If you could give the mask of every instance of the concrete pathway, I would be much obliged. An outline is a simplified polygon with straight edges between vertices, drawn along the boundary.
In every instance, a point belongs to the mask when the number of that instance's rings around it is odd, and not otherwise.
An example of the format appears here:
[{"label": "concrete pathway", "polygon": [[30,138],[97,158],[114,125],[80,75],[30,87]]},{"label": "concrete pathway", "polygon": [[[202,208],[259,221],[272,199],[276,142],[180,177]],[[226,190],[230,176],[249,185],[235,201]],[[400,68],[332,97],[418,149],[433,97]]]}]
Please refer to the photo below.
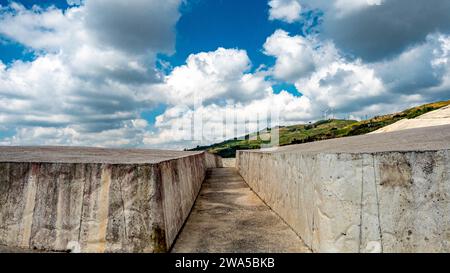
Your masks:
[{"label": "concrete pathway", "polygon": [[209,170],[205,181],[191,213],[186,223],[173,247],[172,252],[190,253],[194,252],[219,253],[229,252],[233,253],[284,252],[310,252],[299,237],[267,206],[261,200],[248,186],[234,168],[218,168]]}]

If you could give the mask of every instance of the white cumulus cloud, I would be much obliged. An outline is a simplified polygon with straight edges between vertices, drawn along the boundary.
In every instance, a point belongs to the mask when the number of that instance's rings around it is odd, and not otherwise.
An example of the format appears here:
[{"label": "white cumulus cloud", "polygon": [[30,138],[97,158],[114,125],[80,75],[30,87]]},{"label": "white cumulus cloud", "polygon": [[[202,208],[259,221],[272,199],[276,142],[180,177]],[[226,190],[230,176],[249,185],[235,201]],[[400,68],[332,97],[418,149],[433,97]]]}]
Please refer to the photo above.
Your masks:
[{"label": "white cumulus cloud", "polygon": [[269,11],[269,18],[272,20],[283,20],[290,23],[297,21],[302,17],[300,15],[302,8],[298,0],[270,0],[269,3],[270,8]]},{"label": "white cumulus cloud", "polygon": [[432,34],[428,36],[425,42],[410,48],[394,58],[377,62],[368,63],[361,59],[352,59],[346,58],[342,51],[337,49],[331,40],[320,40],[315,37],[304,37],[297,35],[289,35],[286,31],[278,30],[267,39],[264,47],[265,53],[276,58],[275,65],[272,69],[273,76],[277,79],[294,83],[298,91],[309,99],[315,112],[332,111],[338,116],[344,116],[363,117],[383,113],[393,112],[412,105],[439,100],[448,99],[450,88],[448,81],[450,74],[449,36],[441,34]]},{"label": "white cumulus cloud", "polygon": [[[363,60],[372,62],[393,57],[413,46],[425,42],[428,35],[437,32],[450,35],[450,1],[444,0],[435,0],[431,5],[429,1],[417,0],[299,0],[281,1],[282,5],[272,6],[272,0],[269,0],[270,14],[275,14],[283,10],[285,6],[297,4],[301,7],[297,9],[297,15],[290,15],[294,20],[281,16],[274,18],[291,23],[307,19],[303,15],[312,10],[320,10],[323,14],[320,27],[320,37],[332,40],[338,48]],[[274,19],[272,15],[268,18]]]},{"label": "white cumulus cloud", "polygon": [[245,50],[218,48],[216,51],[193,54],[188,57],[186,64],[175,68],[166,78],[165,85],[167,92],[168,102],[174,104],[184,103],[190,105],[194,104],[196,99],[208,102],[224,103],[228,101],[241,102],[249,101],[267,96],[270,91],[270,83],[265,80],[266,73],[262,72],[250,73],[251,63]]},{"label": "white cumulus cloud", "polygon": [[175,0],[153,1],[133,0],[125,2],[121,1],[100,1],[89,0],[81,2],[70,2],[71,6],[64,11],[55,7],[44,8],[37,6],[28,9],[20,4],[14,3],[0,8],[0,35],[21,44],[35,53],[36,57],[33,61],[17,61],[8,65],[0,64],[0,122],[4,130],[17,130],[16,134],[1,143],[90,145],[113,146],[131,146],[142,145],[143,135],[149,124],[143,122],[140,116],[142,111],[150,109],[162,100],[156,85],[164,81],[164,77],[155,67],[156,54],[173,52],[175,40],[175,25],[180,15],[178,9],[181,1]]}]

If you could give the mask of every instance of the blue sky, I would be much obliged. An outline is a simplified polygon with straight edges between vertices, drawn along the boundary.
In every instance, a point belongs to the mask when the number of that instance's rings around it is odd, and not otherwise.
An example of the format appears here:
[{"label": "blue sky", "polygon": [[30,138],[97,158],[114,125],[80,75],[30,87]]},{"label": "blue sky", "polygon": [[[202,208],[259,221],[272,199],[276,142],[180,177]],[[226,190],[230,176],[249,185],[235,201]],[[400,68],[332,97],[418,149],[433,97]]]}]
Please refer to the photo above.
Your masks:
[{"label": "blue sky", "polygon": [[[293,34],[302,34],[302,25],[300,22],[295,24],[288,24],[282,21],[273,21],[267,20],[269,11],[269,7],[265,1],[257,0],[249,0],[245,1],[233,0],[219,0],[215,1],[201,0],[187,1],[181,8],[182,16],[176,26],[177,35],[176,44],[176,50],[175,54],[169,56],[161,54],[161,59],[169,61],[172,66],[182,65],[190,54],[202,52],[213,51],[220,47],[245,49],[252,62],[252,69],[253,71],[262,65],[269,66],[273,66],[275,59],[274,57],[265,55],[262,51],[262,46],[267,38],[277,29],[281,27]],[[293,94],[297,95],[298,93],[294,85],[286,83],[278,83],[273,86],[276,92],[286,90]]]},{"label": "blue sky", "polygon": [[[262,54],[262,46],[268,36],[281,27],[293,34],[302,34],[302,23],[288,24],[282,21],[273,21],[267,20],[269,9],[267,2],[259,0],[249,0],[245,1],[233,0],[219,0],[215,1],[201,0],[194,0],[183,3],[180,7],[182,16],[176,25],[176,53],[169,55],[160,53],[160,58],[170,62],[172,66],[182,65],[190,54],[206,51],[212,51],[220,47],[246,49],[255,69],[262,65],[274,65],[275,58]],[[2,52],[0,58],[5,63],[9,63],[15,60],[33,60],[33,53],[20,44],[3,37],[4,42],[0,45]],[[29,8],[35,5],[44,7],[55,6],[65,10],[68,6],[67,1],[63,0],[56,1],[52,0],[31,0],[27,1],[15,1]],[[7,6],[11,1],[1,0],[0,5]]]},{"label": "blue sky", "polygon": [[30,8],[34,5],[38,5],[44,7],[52,6],[52,5],[62,9],[64,9],[68,7],[67,1],[63,0],[31,0],[15,1],[5,0],[1,0],[0,3],[2,6],[6,6],[10,3],[12,2],[16,2],[20,3],[25,6],[25,7]]},{"label": "blue sky", "polygon": [[[34,53],[21,44],[9,39],[5,37],[0,37],[0,60],[6,64],[9,64],[14,61],[19,60],[29,61],[34,59]],[[44,7],[55,6],[65,10],[68,6],[67,1],[63,0],[56,1],[50,0],[29,0],[25,1],[16,1],[28,8],[32,8],[33,5],[38,5]],[[0,5],[4,6],[8,6],[12,1],[6,0],[0,0]]]},{"label": "blue sky", "polygon": [[[211,143],[233,135],[234,130],[222,125],[231,112],[253,131],[259,119],[270,111],[279,112],[279,124],[292,124],[319,120],[327,113],[339,117],[358,118],[386,113],[427,102],[448,99],[450,80],[450,5],[448,1],[438,0],[431,8],[419,0],[350,0],[346,1],[280,0],[160,0],[10,1],[0,0],[0,145],[71,145],[129,147],[152,147],[178,149]],[[201,138],[188,135],[196,115],[202,115]]]},{"label": "blue sky", "polygon": [[176,53],[167,59],[174,65],[182,65],[189,54],[205,51],[212,51],[220,47],[246,49],[255,69],[262,64],[269,65],[273,65],[275,58],[264,55],[261,49],[267,37],[271,35],[275,30],[281,27],[293,33],[300,33],[301,28],[298,24],[290,25],[280,21],[271,21],[267,20],[268,17],[269,7],[265,1],[257,0],[249,0],[245,1],[233,0],[219,0],[215,1],[201,0],[194,0],[182,5],[181,10],[183,14],[176,26],[177,32],[176,49]]},{"label": "blue sky", "polygon": [[[267,20],[269,7],[265,1],[257,0],[240,1],[236,0],[220,0],[216,1],[200,0],[194,0],[183,3],[180,7],[182,16],[176,25],[176,48],[174,54],[159,54],[160,59],[169,62],[171,66],[178,66],[183,64],[189,55],[201,52],[213,51],[220,47],[245,49],[252,62],[252,71],[256,70],[260,65],[271,66],[276,62],[274,57],[265,55],[262,51],[262,46],[267,38],[277,29],[281,27],[293,34],[302,34],[302,23],[288,24],[282,21],[273,21]],[[2,52],[0,58],[6,65],[16,60],[29,61],[35,59],[35,54],[19,43],[4,38],[4,42],[0,46]],[[48,0],[43,1],[33,0],[20,2],[30,9],[34,4],[44,7],[55,6],[62,9],[68,8],[67,2],[63,0],[57,1]],[[285,90],[297,96],[298,92],[293,84],[278,82],[273,85],[274,91],[278,93]],[[162,114],[164,106],[159,104],[153,109],[143,112],[142,116],[152,123],[158,115]],[[1,0],[1,4],[5,6],[11,1]]]}]

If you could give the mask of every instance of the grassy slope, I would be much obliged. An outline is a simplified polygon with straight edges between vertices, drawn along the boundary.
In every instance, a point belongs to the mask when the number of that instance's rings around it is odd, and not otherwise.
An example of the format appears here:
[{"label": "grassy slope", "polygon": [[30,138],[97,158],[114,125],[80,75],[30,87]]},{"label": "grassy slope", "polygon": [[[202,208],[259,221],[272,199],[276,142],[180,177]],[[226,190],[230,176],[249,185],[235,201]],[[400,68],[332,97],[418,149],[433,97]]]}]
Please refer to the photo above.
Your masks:
[{"label": "grassy slope", "polygon": [[[375,117],[371,119],[362,121],[346,120],[338,120],[332,119],[319,121],[313,124],[304,124],[288,126],[283,126],[273,130],[279,130],[280,142],[281,146],[310,142],[334,138],[358,135],[365,134],[374,131],[403,119],[412,119],[431,111],[450,105],[450,101],[444,101],[418,106],[398,113]],[[224,157],[235,157],[236,150],[255,149],[259,149],[263,143],[268,143],[264,136],[268,135],[263,133],[259,134],[254,133],[239,139],[229,140],[208,146],[197,147],[191,150],[206,150]]]}]

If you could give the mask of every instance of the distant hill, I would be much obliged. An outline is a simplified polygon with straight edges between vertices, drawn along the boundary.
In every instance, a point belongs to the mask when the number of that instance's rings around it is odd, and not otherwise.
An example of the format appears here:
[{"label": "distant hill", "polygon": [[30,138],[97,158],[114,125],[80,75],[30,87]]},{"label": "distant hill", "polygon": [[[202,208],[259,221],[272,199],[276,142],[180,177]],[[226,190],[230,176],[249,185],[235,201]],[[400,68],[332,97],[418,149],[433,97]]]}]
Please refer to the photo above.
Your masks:
[{"label": "distant hill", "polygon": [[[282,126],[274,128],[273,130],[279,130],[280,145],[284,146],[342,137],[359,135],[372,132],[403,119],[412,119],[431,111],[450,105],[450,100],[422,105],[397,113],[379,116],[366,120],[361,121],[332,119],[319,121],[311,124],[303,124],[288,126]],[[262,144],[266,144],[271,142],[264,137],[273,129],[267,129],[260,132],[250,134],[238,139],[227,140],[223,142],[207,146],[200,146],[190,150],[193,151],[207,150],[226,158],[235,157],[236,150],[260,149]]]}]

